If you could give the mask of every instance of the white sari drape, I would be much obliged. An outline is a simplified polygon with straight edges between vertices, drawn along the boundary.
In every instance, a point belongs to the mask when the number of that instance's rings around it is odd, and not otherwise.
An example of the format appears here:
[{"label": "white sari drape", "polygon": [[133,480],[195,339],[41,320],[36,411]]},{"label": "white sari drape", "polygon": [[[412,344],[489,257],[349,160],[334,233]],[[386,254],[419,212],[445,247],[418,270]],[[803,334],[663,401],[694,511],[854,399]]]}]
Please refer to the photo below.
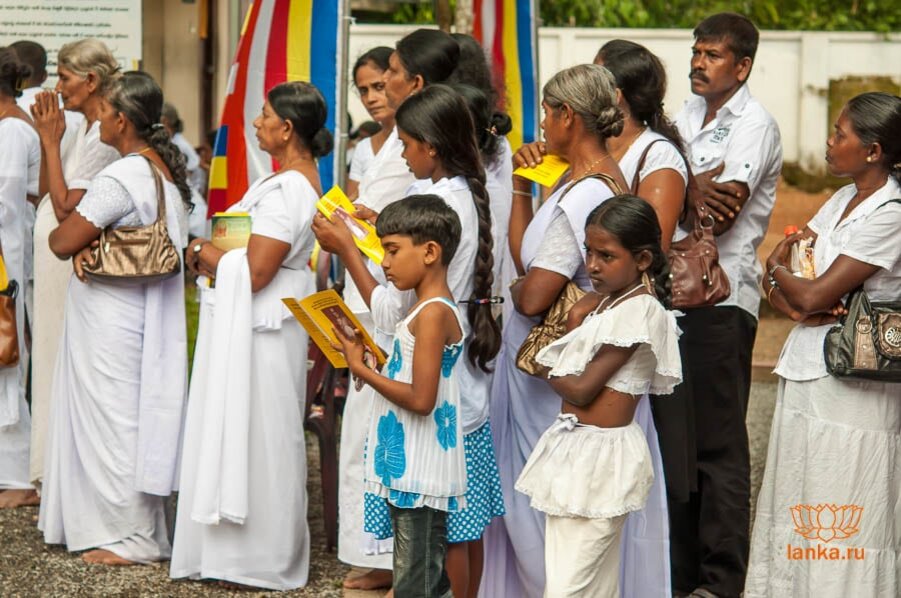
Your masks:
[{"label": "white sari drape", "polygon": [[[170,551],[164,512],[164,498],[175,488],[182,417],[186,393],[186,341],[183,276],[178,275],[158,283],[124,286],[82,281],[70,276],[63,330],[52,389],[53,398],[48,437],[39,526],[47,543],[65,543],[71,551],[102,547],[136,563],[166,559]],[[129,156],[107,167],[101,174],[116,179],[128,193],[143,226],[156,220],[157,194],[149,167],[143,157]],[[186,245],[177,213],[184,209],[174,184],[165,182],[168,233],[179,249]],[[82,202],[93,202],[90,189]]]},{"label": "white sari drape", "polygon": [[25,216],[30,207],[25,201],[29,176],[29,157],[39,145],[38,138],[31,126],[17,118],[10,117],[0,120],[0,136],[4,141],[4,151],[0,153],[0,244],[9,279],[17,281],[19,290],[16,300],[16,322],[20,359],[16,366],[0,368],[0,489],[19,489],[30,488],[28,472],[30,418],[25,398],[25,378],[29,358],[25,345],[24,323],[25,319],[24,297],[26,240],[25,235],[27,224]]},{"label": "white sari drape", "polygon": [[253,233],[292,245],[275,278],[261,290],[252,294],[246,250],[228,251],[218,263],[216,289],[202,288],[201,310],[185,430],[179,502],[170,574],[173,578],[213,578],[266,589],[290,590],[307,584],[311,545],[307,523],[306,464],[303,413],[306,385],[307,334],[281,302],[281,297],[304,297],[316,291],[313,275],[307,266],[314,240],[310,226],[318,195],[303,175],[290,171],[256,182],[231,210],[250,213]]}]

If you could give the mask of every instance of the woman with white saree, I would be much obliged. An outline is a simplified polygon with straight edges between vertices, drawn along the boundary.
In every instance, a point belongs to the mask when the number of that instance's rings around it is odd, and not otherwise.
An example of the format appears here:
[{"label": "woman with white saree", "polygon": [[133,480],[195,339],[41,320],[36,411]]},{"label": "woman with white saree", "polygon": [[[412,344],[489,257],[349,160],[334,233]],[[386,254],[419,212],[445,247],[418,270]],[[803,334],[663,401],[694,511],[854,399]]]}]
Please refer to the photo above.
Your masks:
[{"label": "woman with white saree", "polygon": [[25,113],[16,103],[17,85],[29,72],[29,67],[19,62],[11,48],[0,48],[0,136],[3,140],[5,150],[0,153],[0,252],[5,263],[9,281],[15,280],[19,287],[16,304],[19,364],[0,368],[0,508],[11,508],[37,503],[38,498],[29,481],[28,466],[30,417],[25,398],[25,387],[28,358],[25,346],[24,321],[24,296],[27,224],[26,220],[28,184],[39,168],[40,150],[38,138]]},{"label": "woman with white saree", "polygon": [[254,122],[260,147],[281,166],[273,175],[257,181],[229,211],[249,213],[252,230],[246,247],[224,252],[203,239],[193,239],[186,258],[191,269],[216,281],[213,289],[200,277],[201,312],[185,429],[179,502],[170,575],[175,578],[212,578],[231,583],[276,590],[290,590],[307,584],[311,545],[307,523],[306,462],[303,421],[308,336],[280,300],[285,297],[303,298],[315,291],[314,276],[307,265],[315,242],[310,226],[321,190],[315,159],[331,152],[333,140],[325,125],[328,107],[319,91],[309,83],[298,81],[281,84],[270,90],[260,116]]},{"label": "woman with white saree", "polygon": [[124,286],[86,280],[81,267],[91,259],[90,246],[106,227],[148,226],[157,220],[158,196],[154,170],[161,176],[169,238],[180,251],[187,244],[187,206],[190,199],[183,159],[159,123],[163,92],[148,74],[129,71],[111,85],[99,115],[102,141],[126,156],[100,171],[73,212],[49,236],[50,247],[61,260],[74,256],[75,275],[69,282],[63,331],[55,373],[39,526],[47,543],[65,543],[70,551],[93,549],[82,556],[86,562],[123,565],[164,560],[171,554],[163,504],[176,485],[179,442],[186,391],[186,340],[183,276],[177,275],[160,282]]},{"label": "woman with white saree", "polygon": [[[119,158],[119,153],[100,139],[99,122],[103,91],[119,73],[119,66],[109,49],[103,43],[93,39],[85,39],[63,45],[58,52],[58,80],[55,90],[38,93],[31,110],[41,144],[40,194],[43,198],[37,208],[34,229],[34,313],[32,325],[32,411],[30,480],[37,484],[43,476],[45,443],[51,405],[51,388],[59,344],[63,333],[63,318],[67,286],[71,273],[69,264],[60,260],[51,252],[48,242],[49,235],[75,208],[84,195],[92,179],[104,168]],[[69,132],[67,128],[72,113],[84,114],[77,131]],[[65,110],[59,109],[60,96]]]}]

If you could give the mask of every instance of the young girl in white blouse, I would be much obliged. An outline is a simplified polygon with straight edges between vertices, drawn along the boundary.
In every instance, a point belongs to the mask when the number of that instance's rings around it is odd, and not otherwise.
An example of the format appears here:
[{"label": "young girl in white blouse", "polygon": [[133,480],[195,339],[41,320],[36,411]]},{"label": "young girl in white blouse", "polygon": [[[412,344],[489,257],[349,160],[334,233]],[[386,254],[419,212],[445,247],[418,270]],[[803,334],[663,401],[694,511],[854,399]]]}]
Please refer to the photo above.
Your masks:
[{"label": "young girl in white blouse", "polygon": [[450,584],[444,565],[447,547],[447,514],[465,507],[467,482],[462,425],[458,359],[463,351],[464,331],[463,322],[448,285],[447,270],[460,242],[461,224],[455,212],[437,195],[413,195],[389,205],[380,215],[376,227],[386,253],[381,265],[387,277],[399,290],[414,290],[417,302],[396,327],[392,355],[380,374],[364,363],[364,348],[359,337],[349,338],[340,330],[338,336],[352,374],[372,387],[377,393],[371,414],[365,452],[364,483],[366,492],[387,502],[394,534],[393,588],[396,596],[450,596]]},{"label": "young girl in white blouse", "polygon": [[546,596],[619,597],[620,540],[627,514],[643,508],[654,478],[646,435],[633,419],[639,399],[646,393],[667,394],[682,380],[677,341],[679,335],[674,315],[665,308],[669,301],[667,261],[661,247],[660,228],[653,208],[638,196],[622,195],[606,201],[589,214],[585,231],[586,265],[594,290],[595,307],[579,326],[538,353],[537,360],[550,368],[549,383],[564,401],[556,422],[542,435],[516,483],[517,490],[531,497],[531,506],[547,514],[545,544]]}]

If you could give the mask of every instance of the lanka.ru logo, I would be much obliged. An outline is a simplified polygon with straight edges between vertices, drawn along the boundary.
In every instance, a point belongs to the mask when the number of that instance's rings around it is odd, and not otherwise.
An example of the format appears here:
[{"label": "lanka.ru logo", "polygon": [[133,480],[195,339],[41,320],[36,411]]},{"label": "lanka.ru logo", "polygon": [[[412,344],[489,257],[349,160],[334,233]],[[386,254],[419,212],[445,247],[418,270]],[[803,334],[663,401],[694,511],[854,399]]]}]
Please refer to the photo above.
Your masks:
[{"label": "lanka.ru logo", "polygon": [[795,527],[794,531],[808,540],[818,540],[827,543],[835,539],[844,540],[859,532],[863,507],[856,505],[844,505],[838,506],[834,504],[800,505],[789,507]]}]

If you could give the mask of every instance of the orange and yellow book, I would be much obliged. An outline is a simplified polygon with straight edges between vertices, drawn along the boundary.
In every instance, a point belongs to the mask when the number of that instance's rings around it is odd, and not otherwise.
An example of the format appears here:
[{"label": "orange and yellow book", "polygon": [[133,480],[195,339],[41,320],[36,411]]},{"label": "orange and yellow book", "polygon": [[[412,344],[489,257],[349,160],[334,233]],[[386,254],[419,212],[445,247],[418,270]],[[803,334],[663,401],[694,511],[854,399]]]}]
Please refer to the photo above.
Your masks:
[{"label": "orange and yellow book", "polygon": [[301,300],[290,298],[282,298],[283,302],[308,333],[312,339],[335,368],[344,368],[349,367],[343,354],[333,348],[332,344],[340,345],[335,329],[340,329],[345,336],[352,337],[355,329],[359,331],[362,341],[372,358],[369,362],[372,367],[384,365],[386,357],[341,298],[334,290],[328,289],[311,295]]}]

